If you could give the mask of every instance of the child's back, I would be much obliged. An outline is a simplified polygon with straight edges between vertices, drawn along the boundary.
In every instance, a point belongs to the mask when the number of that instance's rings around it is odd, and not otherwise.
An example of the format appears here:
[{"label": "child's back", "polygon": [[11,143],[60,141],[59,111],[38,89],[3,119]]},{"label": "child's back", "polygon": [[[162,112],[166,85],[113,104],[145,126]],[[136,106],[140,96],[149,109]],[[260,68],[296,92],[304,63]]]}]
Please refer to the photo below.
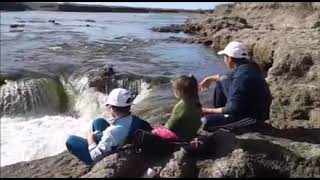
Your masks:
[{"label": "child's back", "polygon": [[180,139],[182,140],[189,141],[197,135],[197,132],[201,125],[201,110],[197,104],[197,102],[191,99],[181,99],[175,106],[172,112],[172,114],[170,118],[166,124],[165,127],[177,134]]}]

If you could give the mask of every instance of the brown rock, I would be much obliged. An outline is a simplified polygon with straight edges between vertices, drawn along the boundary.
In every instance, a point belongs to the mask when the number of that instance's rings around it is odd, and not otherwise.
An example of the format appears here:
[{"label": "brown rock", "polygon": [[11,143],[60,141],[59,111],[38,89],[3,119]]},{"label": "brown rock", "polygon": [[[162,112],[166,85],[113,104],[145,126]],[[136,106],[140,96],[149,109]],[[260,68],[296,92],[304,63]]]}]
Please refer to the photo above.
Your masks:
[{"label": "brown rock", "polygon": [[120,151],[119,153],[115,153],[108,156],[103,159],[96,164],[94,166],[89,173],[86,174],[81,177],[85,178],[107,178],[128,177],[140,177],[144,172],[147,168],[146,163],[140,155],[135,153],[134,149],[131,149],[131,148],[124,151]]},{"label": "brown rock", "polygon": [[81,176],[85,174],[89,171],[89,167],[88,167],[71,154],[67,152],[63,152],[63,153],[53,156],[41,159],[28,162],[22,162],[11,165],[6,166],[1,168],[1,178],[41,178],[39,177],[46,178],[76,178]]}]

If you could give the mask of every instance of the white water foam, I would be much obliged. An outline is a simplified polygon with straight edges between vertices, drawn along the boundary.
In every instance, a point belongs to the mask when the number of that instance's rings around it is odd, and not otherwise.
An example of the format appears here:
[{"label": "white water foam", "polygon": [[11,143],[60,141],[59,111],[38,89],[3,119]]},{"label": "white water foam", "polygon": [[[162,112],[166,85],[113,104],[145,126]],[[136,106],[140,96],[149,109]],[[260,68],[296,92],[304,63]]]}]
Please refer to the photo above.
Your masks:
[{"label": "white water foam", "polygon": [[69,134],[74,134],[83,135],[85,132],[84,124],[75,119],[71,117],[57,116],[46,116],[38,118],[25,118],[23,121],[19,120],[21,122],[8,122],[13,120],[10,117],[9,121],[6,117],[1,117],[1,166],[3,166],[17,162],[22,161],[27,161],[44,157],[54,155],[61,152],[66,149],[65,146],[65,141]]},{"label": "white water foam", "polygon": [[151,91],[150,84],[147,83],[143,81],[141,84],[141,89],[140,93],[136,96],[133,102],[133,104],[137,104],[147,97],[148,97]]},{"label": "white water foam", "polygon": [[54,47],[50,47],[47,49],[55,51],[62,50],[62,47],[58,46],[52,46]]},{"label": "white water foam", "polygon": [[[79,116],[78,118],[64,115],[51,116],[35,117],[1,117],[1,162],[0,167],[22,161],[28,161],[42,158],[58,154],[66,150],[65,143],[69,135],[77,135],[86,138],[87,134],[91,129],[91,124],[94,119],[101,117],[106,119],[110,119],[112,118],[103,104],[107,95],[96,91],[92,88],[84,88],[87,80],[83,79],[76,84],[81,85],[75,88],[83,89],[75,99],[74,110],[78,112]],[[141,88],[141,92],[135,99],[134,103],[138,103],[143,99],[149,95],[150,90],[147,83],[142,83]]]},{"label": "white water foam", "polygon": [[99,99],[101,98],[101,94],[89,90],[77,99],[76,107],[79,111],[80,117],[76,118],[69,116],[57,115],[59,116],[45,116],[37,118],[31,117],[21,118],[13,118],[1,117],[1,162],[0,166],[6,165],[21,161],[27,161],[41,158],[57,154],[65,150],[66,150],[65,143],[69,135],[77,135],[85,138],[87,134],[91,129],[91,123],[93,119],[100,117],[110,119],[110,115],[104,111],[101,107]]}]

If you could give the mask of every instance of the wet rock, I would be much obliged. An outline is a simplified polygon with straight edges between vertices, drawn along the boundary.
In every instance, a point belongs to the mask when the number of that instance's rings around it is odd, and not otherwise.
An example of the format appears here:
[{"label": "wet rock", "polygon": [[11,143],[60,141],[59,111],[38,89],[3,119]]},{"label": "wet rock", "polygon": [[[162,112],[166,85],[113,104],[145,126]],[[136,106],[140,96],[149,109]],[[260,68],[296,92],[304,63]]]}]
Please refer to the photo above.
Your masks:
[{"label": "wet rock", "polygon": [[45,21],[39,20],[30,20],[27,22],[34,23],[45,23]]},{"label": "wet rock", "polygon": [[152,31],[159,32],[168,32],[177,33],[181,32],[190,33],[194,32],[188,27],[190,26],[184,25],[169,25],[171,26],[159,27],[155,27],[151,28]]},{"label": "wet rock", "polygon": [[89,74],[89,87],[94,87],[99,91],[103,93],[108,93],[109,91],[106,92],[106,87],[107,85],[107,89],[111,89],[111,84],[114,84],[115,78],[115,72],[113,66],[106,66],[102,68],[100,68],[98,69]]},{"label": "wet rock", "polygon": [[169,38],[164,41],[169,42],[179,42],[184,43],[188,41],[188,39],[184,38],[177,37],[173,36],[170,36]]},{"label": "wet rock", "polygon": [[12,24],[11,23],[10,28],[12,28],[25,27],[25,24]]},{"label": "wet rock", "polygon": [[24,30],[20,29],[15,29],[13,30],[8,31],[10,32],[24,32]]},{"label": "wet rock", "polygon": [[0,76],[0,86],[1,86],[6,83],[6,79],[4,77]]},{"label": "wet rock", "polygon": [[87,19],[86,18],[85,22],[97,22],[95,20]]},{"label": "wet rock", "polygon": [[207,40],[203,42],[204,45],[209,46],[214,42],[211,40]]},{"label": "wet rock", "polygon": [[107,66],[91,70],[87,75],[89,81],[88,83],[89,87],[92,87],[99,92],[108,94],[112,90],[115,88],[124,88],[129,90],[132,94],[133,98],[137,97],[140,93],[142,88],[141,89],[142,84],[146,84],[146,86],[152,85],[152,83],[162,83],[161,77],[157,79],[158,78],[155,78],[150,80],[139,75],[126,73],[122,73],[116,72],[112,66],[107,65]]}]

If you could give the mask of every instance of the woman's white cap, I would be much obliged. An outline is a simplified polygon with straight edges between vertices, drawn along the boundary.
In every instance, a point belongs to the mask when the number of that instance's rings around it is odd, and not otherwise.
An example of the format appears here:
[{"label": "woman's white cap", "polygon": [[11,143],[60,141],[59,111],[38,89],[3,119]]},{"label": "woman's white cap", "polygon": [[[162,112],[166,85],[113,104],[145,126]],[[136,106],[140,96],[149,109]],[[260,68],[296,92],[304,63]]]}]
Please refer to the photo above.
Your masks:
[{"label": "woman's white cap", "polygon": [[114,89],[110,92],[106,102],[105,105],[110,105],[120,107],[126,107],[132,105],[132,101],[133,101],[131,94],[128,90],[121,88],[118,88]]},{"label": "woman's white cap", "polygon": [[224,50],[218,52],[217,54],[220,55],[227,55],[234,58],[249,58],[248,56],[248,52],[246,47],[243,43],[236,41],[232,41],[226,46]]}]

